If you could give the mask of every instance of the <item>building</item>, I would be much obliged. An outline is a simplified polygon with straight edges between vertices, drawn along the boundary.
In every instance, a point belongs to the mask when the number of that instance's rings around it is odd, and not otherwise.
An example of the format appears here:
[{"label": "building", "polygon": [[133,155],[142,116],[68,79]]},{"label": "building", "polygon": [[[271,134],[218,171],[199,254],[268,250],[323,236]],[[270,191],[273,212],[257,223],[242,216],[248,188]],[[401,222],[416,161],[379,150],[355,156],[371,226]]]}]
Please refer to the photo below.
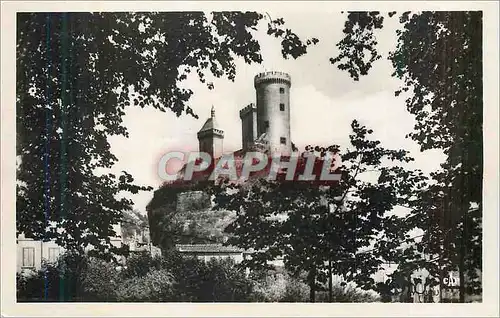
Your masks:
[{"label": "building", "polygon": [[[255,103],[251,103],[239,110],[239,115],[241,122],[241,136],[242,148],[232,153],[236,161],[241,160],[248,151],[260,151],[274,157],[280,155],[285,156],[295,151],[291,138],[290,114],[291,106],[290,100],[291,78],[288,74],[281,72],[265,72],[255,76],[254,85],[256,96]],[[215,258],[230,257],[238,263],[251,256],[251,252],[234,247],[217,244],[208,243],[206,244],[178,244],[177,248],[182,254],[193,256],[205,260]],[[206,121],[198,133],[199,150],[210,154],[215,162],[224,154],[224,129],[217,123],[215,109],[212,105],[210,117]],[[426,295],[432,296],[432,301],[436,302],[440,299],[457,299],[457,284],[456,273],[449,273],[450,277],[445,280],[449,282],[441,291],[437,288],[430,289],[422,284],[414,286],[407,292],[412,302],[419,302],[428,301]],[[186,197],[193,198],[196,191],[178,193],[177,202],[173,204],[172,210],[186,210]],[[205,206],[200,213],[194,209],[188,208],[191,218],[219,217],[209,213],[210,207]],[[386,281],[388,275],[394,270],[390,265],[397,266],[396,264],[391,264],[372,277],[378,282]],[[209,175],[204,172],[194,173],[193,182],[205,180]],[[412,273],[411,277],[423,279],[427,276],[425,270]],[[213,221],[211,229],[221,233],[223,227]],[[277,259],[273,263],[278,266],[283,265],[283,259]],[[183,179],[186,165],[179,173],[178,178]],[[188,219],[184,218],[185,223],[189,224]],[[156,214],[154,210],[147,213]]]},{"label": "building", "polygon": [[[42,265],[44,262],[55,263],[58,259],[60,255],[64,253],[64,248],[56,244],[55,240],[47,241],[36,240],[26,237],[23,233],[17,236],[16,245],[16,268],[17,272],[30,272],[40,270]],[[118,237],[111,238],[111,242],[114,246],[119,247],[122,245],[122,239]],[[121,229],[120,225],[115,225],[114,228],[116,233],[120,233]]]},{"label": "building", "polygon": [[290,119],[290,100],[291,78],[287,73],[273,71],[257,74],[254,79],[254,87],[256,91],[256,105],[252,103],[244,108],[240,111],[240,118],[242,122],[242,148],[243,152],[253,149],[262,149],[269,152],[272,155],[291,155],[292,149]]},{"label": "building", "polygon": [[25,237],[23,233],[17,237],[17,249],[16,253],[17,265],[17,272],[36,270],[40,269],[43,261],[54,263],[56,262],[59,256],[64,250],[63,248],[59,246],[53,241],[44,242]]},{"label": "building", "polygon": [[[264,153],[270,157],[289,156],[295,150],[291,138],[290,109],[291,105],[290,100],[291,78],[287,73],[274,71],[257,74],[254,79],[254,86],[256,94],[256,103],[251,103],[240,110],[242,148],[231,153],[224,150],[224,131],[217,121],[214,105],[212,107],[210,116],[205,122],[197,134],[200,152],[209,153],[213,166],[225,154],[233,154],[238,169],[247,152],[256,151]],[[190,180],[195,181],[207,180],[212,170],[208,169],[204,171],[195,171]],[[187,164],[178,172],[177,179],[181,180],[185,176]]]},{"label": "building", "polygon": [[[261,152],[270,157],[288,157],[296,150],[291,139],[290,113],[291,109],[290,93],[291,89],[291,77],[288,73],[274,71],[257,74],[254,78],[253,84],[256,96],[255,103],[251,103],[239,110],[239,116],[241,120],[241,132],[242,148],[232,152],[224,152],[224,131],[217,121],[215,106],[211,108],[210,117],[206,120],[197,134],[199,145],[199,151],[210,154],[213,166],[225,153],[232,154],[236,165],[237,173],[241,173],[242,162],[246,153],[256,151]],[[210,211],[210,198],[202,198],[198,191],[188,190],[178,193],[173,201],[161,207],[151,208],[151,204],[162,192],[165,196],[167,191],[174,191],[174,187],[181,187],[186,184],[193,184],[207,181],[212,172],[210,169],[193,172],[189,181],[183,182],[187,172],[187,164],[177,173],[177,180],[156,191],[155,196],[147,208],[152,233],[152,237],[160,237],[157,232],[162,229],[155,229],[159,219],[159,215],[176,213],[184,215],[175,222],[182,222],[186,228],[193,224],[193,219],[213,218],[219,216]],[[229,255],[237,260],[248,252],[232,249],[230,254],[222,245],[204,244],[181,244],[177,246],[181,253],[201,255],[205,257]],[[219,244],[227,239],[222,232],[225,224],[230,220],[230,215],[225,215],[221,222],[211,221],[210,226],[212,231],[207,231],[208,239]],[[256,177],[267,172],[263,171],[251,174]],[[299,158],[299,162],[305,163],[305,158]],[[159,244],[158,240],[153,239],[153,244]],[[300,171],[300,165],[295,171]],[[199,201],[194,203],[189,201]],[[283,262],[278,260],[278,264]]]},{"label": "building", "polygon": [[224,130],[220,129],[215,116],[215,110],[213,106],[212,106],[210,119],[209,117],[205,123],[197,134],[199,142],[199,152],[205,152],[211,155],[212,158],[220,158],[223,152],[223,148]]},{"label": "building", "polygon": [[[237,166],[243,159],[246,153],[250,151],[258,151],[270,156],[286,156],[291,154],[294,147],[291,140],[290,111],[291,104],[290,99],[291,79],[290,75],[283,72],[272,71],[256,74],[253,84],[256,95],[255,103],[251,103],[240,110],[239,115],[242,127],[241,134],[242,148],[232,152]],[[224,226],[232,215],[225,215],[221,222],[211,221],[211,230],[206,233],[213,239],[220,241],[216,244],[181,244],[177,246],[181,253],[193,255],[207,259],[213,257],[232,257],[238,262],[244,258],[247,252],[234,248],[224,247],[221,243],[227,238],[221,238],[221,233]],[[177,212],[186,214],[186,217],[180,218],[187,228],[192,222],[192,218],[211,218],[215,216],[207,214],[211,204],[199,204],[198,208],[187,201],[199,200],[211,200],[195,195],[197,191],[187,191],[193,195],[186,193],[179,193],[175,199],[176,203],[171,202],[170,207],[163,207],[159,209],[147,209],[151,228],[154,229],[157,222],[156,214]],[[212,106],[210,116],[204,123],[197,133],[199,145],[199,151],[210,154],[213,165],[225,154],[224,145],[224,131],[217,121],[215,107]],[[211,170],[195,172],[189,182],[193,183],[208,180]],[[186,173],[187,164],[178,172],[177,179],[182,180]]]},{"label": "building", "polygon": [[[245,260],[250,258],[252,251],[242,249],[237,247],[231,246],[227,246],[220,244],[178,244],[176,247],[179,252],[185,255],[192,256],[205,261],[208,261],[212,259],[230,258],[236,263],[240,263]],[[277,259],[269,263],[277,267],[283,267],[283,258],[279,257]]]},{"label": "building", "polygon": [[[290,100],[291,78],[287,73],[273,71],[257,74],[254,79],[254,85],[256,93],[256,104],[252,103],[240,110],[240,116],[242,127],[242,149],[232,153],[239,157],[248,151],[259,150],[274,155],[290,155],[292,152],[292,147],[290,121]],[[220,158],[224,151],[223,145],[224,133],[223,129],[218,124],[216,118],[215,109],[212,105],[211,114],[197,134],[199,142],[199,151],[209,153],[216,159]]]}]

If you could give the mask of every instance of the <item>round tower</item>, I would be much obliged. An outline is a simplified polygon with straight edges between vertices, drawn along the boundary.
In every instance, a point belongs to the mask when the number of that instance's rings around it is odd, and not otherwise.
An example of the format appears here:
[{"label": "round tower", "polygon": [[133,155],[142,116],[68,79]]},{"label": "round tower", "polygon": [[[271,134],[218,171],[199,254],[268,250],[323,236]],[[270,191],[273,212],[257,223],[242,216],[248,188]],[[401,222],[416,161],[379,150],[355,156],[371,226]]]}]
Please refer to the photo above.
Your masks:
[{"label": "round tower", "polygon": [[282,72],[273,71],[257,74],[254,79],[254,84],[256,91],[257,117],[257,134],[260,138],[265,132],[269,148],[271,154],[287,154],[291,153],[292,149],[290,137],[290,96],[291,78],[289,74]]}]

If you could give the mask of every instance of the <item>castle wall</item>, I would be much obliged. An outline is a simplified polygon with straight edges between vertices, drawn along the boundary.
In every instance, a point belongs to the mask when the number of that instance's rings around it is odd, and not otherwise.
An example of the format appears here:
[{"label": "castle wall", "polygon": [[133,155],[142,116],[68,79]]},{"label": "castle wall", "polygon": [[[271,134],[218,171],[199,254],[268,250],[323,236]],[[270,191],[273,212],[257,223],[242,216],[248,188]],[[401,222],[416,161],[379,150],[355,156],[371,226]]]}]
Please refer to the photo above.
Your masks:
[{"label": "castle wall", "polygon": [[179,212],[186,212],[191,210],[195,210],[195,211],[203,209],[207,209],[211,207],[211,201],[209,195],[201,191],[190,191],[188,192],[182,192],[177,195],[176,210]]}]

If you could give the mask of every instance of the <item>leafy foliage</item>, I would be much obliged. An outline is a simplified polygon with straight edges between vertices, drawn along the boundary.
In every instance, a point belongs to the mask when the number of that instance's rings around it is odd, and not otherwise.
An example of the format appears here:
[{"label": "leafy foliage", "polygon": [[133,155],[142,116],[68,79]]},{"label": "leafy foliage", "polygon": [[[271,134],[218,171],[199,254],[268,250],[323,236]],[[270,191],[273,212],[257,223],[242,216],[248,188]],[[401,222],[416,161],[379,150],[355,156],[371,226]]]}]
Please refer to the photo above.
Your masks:
[{"label": "leafy foliage", "polygon": [[[214,12],[207,15],[201,12],[80,12],[75,13],[20,13],[17,17],[17,89],[16,93],[18,174],[16,219],[18,232],[35,239],[54,240],[65,249],[82,253],[88,245],[93,246],[92,255],[107,259],[113,255],[126,253],[126,249],[113,246],[109,237],[116,236],[112,225],[121,222],[123,212],[130,210],[133,202],[127,198],[116,199],[123,191],[134,193],[152,188],[135,185],[133,177],[125,171],[119,176],[106,172],[118,160],[111,152],[107,136],[115,135],[127,137],[129,132],[121,123],[127,107],[153,107],[162,111],[172,111],[178,116],[185,114],[198,117],[188,103],[193,92],[177,85],[193,73],[211,89],[214,84],[206,82],[207,74],[235,80],[235,58],[242,58],[248,63],[261,63],[260,45],[252,35],[263,15],[255,12]],[[286,46],[286,56],[299,57],[309,44],[303,44],[293,32],[287,30],[286,34],[278,35]],[[271,21],[269,25],[272,29],[279,23]]]},{"label": "leafy foliage", "polygon": [[144,276],[140,277],[136,276],[123,280],[116,290],[116,297],[118,301],[131,302],[155,302],[170,301],[173,297],[175,291],[173,287],[174,284],[172,275],[167,269],[153,269]]},{"label": "leafy foliage", "polygon": [[[333,285],[332,292],[332,302],[337,303],[363,303],[376,302],[380,300],[376,292],[364,290],[353,286],[353,284],[346,284],[338,283]],[[328,302],[329,298],[328,292],[324,291],[318,293],[318,302]]]},{"label": "leafy foliage", "polygon": [[156,258],[152,257],[149,253],[145,252],[140,252],[132,254],[128,257],[126,261],[126,265],[123,267],[122,274],[125,277],[143,277],[149,273],[153,269],[162,269],[161,263],[161,259],[157,257]]},{"label": "leafy foliage", "polygon": [[[431,261],[426,266],[438,281],[444,271],[458,266],[461,281],[460,298],[463,303],[465,295],[465,274],[475,281],[477,277],[477,271],[481,269],[481,234],[483,155],[482,121],[483,117],[482,49],[482,11],[438,12],[426,11],[417,13],[405,12],[398,16],[402,27],[396,31],[398,42],[396,50],[388,56],[394,68],[393,76],[402,80],[402,87],[395,92],[396,96],[408,92],[412,95],[406,99],[406,107],[416,120],[414,131],[408,136],[420,144],[422,150],[433,149],[442,149],[447,157],[440,170],[431,176],[436,184],[420,195],[419,205],[415,205],[408,227],[417,227],[426,230],[420,249],[426,248],[430,255],[438,256],[435,266]],[[345,38],[338,43],[340,54],[331,61],[342,70],[347,70],[354,80],[358,80],[360,75],[366,75],[370,65],[359,58],[365,48],[370,51],[372,58],[378,59],[376,36],[372,29],[383,27],[383,16],[377,12],[363,14],[349,13],[344,31]],[[480,292],[477,282],[469,283],[469,288]],[[407,253],[407,259],[418,258],[410,249]],[[397,12],[390,12],[389,17],[395,16]],[[475,205],[480,208],[470,210]],[[364,42],[368,47],[361,47]],[[422,265],[421,260],[415,264]]]},{"label": "leafy foliage", "polygon": [[[297,275],[304,271],[309,272],[306,280],[311,288],[311,300],[314,301],[314,292],[317,288],[317,282],[326,283],[328,269],[328,260],[333,262],[333,274],[342,275],[346,280],[358,283],[361,288],[369,289],[375,286],[371,275],[375,272],[390,253],[392,244],[398,246],[404,237],[399,226],[400,218],[385,215],[397,205],[408,203],[414,190],[424,185],[425,176],[419,171],[410,171],[389,162],[404,163],[413,160],[404,150],[389,150],[379,146],[380,142],[367,139],[372,131],[353,120],[350,138],[353,149],[346,149],[342,156],[342,164],[337,172],[341,173],[340,183],[329,186],[313,186],[306,182],[271,181],[262,179],[249,188],[243,185],[226,184],[215,188],[217,208],[236,211],[238,218],[225,229],[234,236],[229,239],[228,244],[255,251],[250,259],[244,261],[245,266],[258,269],[267,268],[267,263],[283,255],[285,266],[292,274]],[[306,152],[316,152],[320,157],[329,152],[338,153],[340,148],[336,146],[325,147],[307,147]],[[385,240],[386,236],[392,243],[375,250],[366,250],[374,240]],[[376,182],[370,182],[366,176],[375,174],[378,178]]]},{"label": "leafy foliage", "polygon": [[119,274],[114,263],[106,262],[100,259],[90,258],[88,262],[87,268],[83,277],[82,284],[83,297],[88,301],[116,301],[116,291],[122,284]]},{"label": "leafy foliage", "polygon": [[[343,31],[346,36],[336,45],[340,51],[339,55],[334,58],[330,58],[330,62],[337,65],[340,70],[347,70],[352,78],[357,82],[360,76],[367,75],[373,64],[377,60],[381,58],[376,49],[377,42],[374,36],[375,29],[382,29],[384,17],[376,10],[371,12],[349,12]],[[369,60],[365,59],[365,51],[369,52]]]},{"label": "leafy foliage", "polygon": [[301,41],[297,35],[293,33],[291,29],[285,28],[283,26],[285,22],[282,18],[272,20],[269,14],[268,30],[267,34],[273,35],[277,38],[283,38],[281,43],[282,49],[281,51],[284,58],[292,57],[297,58],[302,55],[307,53],[307,47],[310,45],[315,45],[320,41],[316,38],[307,39],[305,43]]},{"label": "leafy foliage", "polygon": [[48,263],[43,263],[40,270],[30,275],[21,274],[17,276],[17,296],[19,300],[29,300],[70,301],[84,298],[83,283],[88,267],[88,258],[77,254],[67,253],[60,256],[56,264]]},{"label": "leafy foliage", "polygon": [[306,302],[309,295],[309,286],[303,282],[300,278],[294,277],[285,271],[284,272],[262,271],[257,271],[250,274],[255,283],[254,290],[252,296],[254,301],[261,302]]},{"label": "leafy foliage", "polygon": [[18,301],[131,301],[165,302],[174,301],[203,302],[246,301],[250,300],[253,289],[253,281],[247,278],[243,270],[237,267],[231,259],[213,259],[206,263],[201,260],[190,257],[183,257],[174,251],[164,257],[153,257],[146,253],[131,256],[124,265],[120,266],[94,258],[82,258],[76,254],[63,256],[59,264],[46,264],[41,271],[28,276],[18,275],[17,288]]}]

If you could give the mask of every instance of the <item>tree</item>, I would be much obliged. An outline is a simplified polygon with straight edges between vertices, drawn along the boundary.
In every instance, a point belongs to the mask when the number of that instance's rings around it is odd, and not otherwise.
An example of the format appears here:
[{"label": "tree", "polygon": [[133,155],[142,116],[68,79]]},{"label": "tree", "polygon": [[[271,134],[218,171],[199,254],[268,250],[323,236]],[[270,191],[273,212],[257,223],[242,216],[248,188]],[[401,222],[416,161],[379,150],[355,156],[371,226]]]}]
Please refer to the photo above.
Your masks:
[{"label": "tree", "polygon": [[[395,92],[396,96],[406,92],[413,93],[406,100],[406,106],[409,112],[415,116],[416,122],[413,133],[408,136],[420,144],[422,150],[431,149],[442,149],[447,157],[446,161],[442,166],[442,171],[432,176],[441,185],[433,189],[437,191],[432,195],[437,202],[447,201],[440,206],[440,226],[445,226],[447,231],[456,234],[459,227],[462,242],[458,242],[456,246],[440,235],[428,231],[426,241],[434,240],[450,253],[457,253],[461,280],[460,299],[463,303],[465,295],[464,276],[466,259],[470,260],[471,270],[481,269],[481,260],[475,252],[481,249],[481,240],[472,239],[480,232],[483,169],[482,162],[483,145],[482,130],[483,85],[482,80],[482,11],[445,12],[427,12],[405,12],[398,16],[403,28],[397,30],[398,44],[396,50],[388,56],[394,67],[394,76],[402,80],[401,89]],[[382,57],[377,51],[376,30],[383,27],[384,16],[378,12],[349,12],[344,31],[345,37],[337,45],[340,51],[339,55],[330,60],[342,70],[347,70],[352,78],[357,81],[362,75],[366,75],[375,61]],[[479,205],[479,216],[469,219],[468,212],[472,205]],[[369,61],[364,58],[364,51],[369,51]],[[441,196],[439,191],[444,191],[445,198],[437,199]],[[389,12],[388,17],[394,17],[397,12]]]},{"label": "tree", "polygon": [[[353,120],[350,138],[352,147],[342,152],[342,164],[338,171],[341,175],[340,183],[331,185],[296,181],[273,181],[262,179],[249,185],[224,183],[214,188],[216,195],[216,208],[234,210],[238,216],[226,229],[231,236],[227,243],[255,251],[243,264],[252,268],[262,269],[279,256],[283,256],[285,267],[296,275],[307,271],[307,282],[311,288],[310,300],[314,303],[317,281],[323,283],[334,274],[341,275],[348,281],[356,282],[361,288],[370,289],[375,286],[371,277],[390,254],[393,246],[398,246],[405,237],[400,230],[398,217],[386,215],[397,205],[407,204],[415,191],[425,185],[425,178],[420,171],[407,170],[390,162],[402,164],[413,160],[405,150],[390,150],[379,146],[380,142],[367,138],[373,131]],[[339,153],[339,147],[334,145],[327,147],[306,147],[306,155],[314,154],[321,160],[329,153]],[[383,241],[390,236],[393,243],[377,247],[379,240]],[[378,251],[366,249],[375,242]],[[370,181],[369,176],[375,177],[377,181]],[[302,169],[298,168],[296,172],[301,173]]]},{"label": "tree", "polygon": [[[17,17],[17,154],[19,161],[17,179],[17,231],[35,239],[54,240],[66,249],[82,253],[88,245],[93,247],[91,254],[108,259],[113,255],[127,252],[111,244],[110,237],[117,235],[111,226],[120,222],[123,212],[130,210],[133,202],[127,198],[116,199],[123,191],[135,193],[152,188],[135,185],[133,177],[124,171],[119,177],[106,171],[118,160],[111,152],[107,137],[113,135],[128,136],[127,129],[121,123],[127,107],[154,107],[162,111],[172,111],[178,116],[186,114],[197,117],[188,102],[193,92],[178,86],[192,72],[196,72],[201,82],[205,82],[208,74],[235,80],[235,58],[242,58],[248,63],[262,62],[259,43],[253,37],[253,31],[265,16],[254,12],[214,12],[208,15],[201,12],[90,13],[20,13]],[[267,26],[269,34],[282,40],[283,56],[296,58],[306,52],[308,45],[316,43],[316,38],[304,43],[290,29],[285,29],[281,19],[273,20],[269,17]],[[209,89],[214,85],[207,82]]]}]

